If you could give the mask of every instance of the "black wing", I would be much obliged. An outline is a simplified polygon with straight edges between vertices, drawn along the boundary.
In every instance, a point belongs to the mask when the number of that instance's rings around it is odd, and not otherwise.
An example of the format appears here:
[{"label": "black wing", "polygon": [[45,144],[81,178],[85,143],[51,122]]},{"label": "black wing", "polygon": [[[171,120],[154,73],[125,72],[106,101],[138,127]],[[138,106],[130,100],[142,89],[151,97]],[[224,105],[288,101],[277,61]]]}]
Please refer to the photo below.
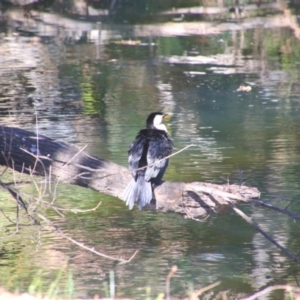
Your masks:
[{"label": "black wing", "polygon": [[143,166],[141,162],[142,156],[146,156],[142,154],[146,149],[144,148],[148,148],[147,145],[148,144],[147,135],[143,134],[142,130],[137,136],[135,140],[131,145],[129,148],[128,152],[129,156],[128,158],[129,168],[132,172],[132,174],[135,178],[136,172],[135,170],[141,167],[147,165],[147,163],[146,158]]},{"label": "black wing", "polygon": [[153,130],[152,134],[149,137],[149,145],[147,155],[147,160],[148,166],[146,170],[145,176],[145,180],[148,181],[152,178],[156,178],[161,171],[166,169],[168,162],[168,160],[164,158],[172,153],[173,145],[172,141],[169,138],[167,133],[163,131],[159,130]]},{"label": "black wing", "polygon": [[145,129],[140,131],[135,140],[131,145],[128,152],[129,156],[128,158],[129,168],[132,172],[132,174],[135,178],[137,172],[136,169],[149,165],[145,169],[138,171],[143,173],[146,181],[150,181],[151,178],[156,178],[161,170],[165,169],[168,163],[167,159],[162,159],[171,154],[173,149],[173,144],[168,135],[165,131],[159,130],[155,130]]}]

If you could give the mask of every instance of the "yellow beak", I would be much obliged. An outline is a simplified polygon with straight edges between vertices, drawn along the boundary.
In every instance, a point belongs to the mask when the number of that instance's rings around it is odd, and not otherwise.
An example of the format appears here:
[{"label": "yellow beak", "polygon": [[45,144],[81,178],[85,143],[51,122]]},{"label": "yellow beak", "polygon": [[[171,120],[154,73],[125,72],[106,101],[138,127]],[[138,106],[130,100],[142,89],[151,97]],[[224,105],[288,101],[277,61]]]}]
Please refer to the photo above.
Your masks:
[{"label": "yellow beak", "polygon": [[164,114],[163,117],[164,120],[169,120],[171,118],[171,114]]}]

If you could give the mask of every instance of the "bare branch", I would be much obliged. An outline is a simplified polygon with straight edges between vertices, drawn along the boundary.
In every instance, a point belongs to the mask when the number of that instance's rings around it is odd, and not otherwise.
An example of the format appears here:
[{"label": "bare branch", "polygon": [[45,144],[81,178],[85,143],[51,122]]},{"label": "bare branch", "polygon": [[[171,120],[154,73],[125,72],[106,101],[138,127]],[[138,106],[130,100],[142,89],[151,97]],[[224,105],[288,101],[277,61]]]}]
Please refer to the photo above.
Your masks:
[{"label": "bare branch", "polygon": [[34,223],[36,225],[40,225],[39,221],[31,215],[28,211],[27,205],[26,203],[19,194],[18,192],[17,192],[13,189],[4,183],[0,180],[0,186],[1,186],[10,193],[11,196],[16,200],[17,206],[17,207],[20,206],[24,209],[26,213]]},{"label": "bare branch", "polygon": [[283,209],[279,207],[265,202],[260,200],[254,199],[250,201],[252,202],[251,203],[255,204],[253,205],[258,205],[266,207],[282,213],[287,215],[293,218],[294,219],[300,219],[300,215],[294,213],[290,211],[285,208],[286,209]]},{"label": "bare branch", "polygon": [[190,300],[199,300],[199,296],[206,291],[207,291],[217,286],[222,282],[220,281],[218,281],[214,283],[209,285],[202,288],[197,291],[191,293],[190,298]]},{"label": "bare branch", "polygon": [[48,227],[44,227],[49,231],[57,233],[62,237],[66,239],[72,243],[84,249],[97,255],[111,260],[118,261],[123,264],[130,262],[134,257],[137,254],[138,250],[136,250],[132,256],[128,259],[126,260],[122,258],[118,257],[114,257],[100,252],[96,250],[92,247],[87,246],[83,243],[79,242],[71,237],[67,236],[62,230],[55,225],[47,218],[42,214],[37,212],[37,215],[43,220],[47,223]]},{"label": "bare branch", "polygon": [[7,216],[6,215],[1,208],[0,211],[7,220],[11,223],[15,225],[16,223]]},{"label": "bare branch", "polygon": [[88,146],[86,145],[80,149],[79,150],[68,162],[63,165],[63,167],[69,165],[71,162],[72,161],[82,152],[84,151],[84,149]]},{"label": "bare branch", "polygon": [[[189,144],[191,145],[188,145],[181,149],[157,161],[156,163],[158,163],[164,160],[174,156],[180,153],[193,146],[195,145],[193,144]],[[151,166],[155,165],[155,163],[147,165],[146,166],[131,170],[129,172],[142,170],[148,167],[152,167]]]},{"label": "bare branch", "polygon": [[54,206],[51,205],[50,207],[56,210],[61,211],[66,211],[76,213],[74,214],[88,212],[92,211],[96,211],[102,203],[102,201],[100,201],[94,208],[82,210],[83,209],[78,209],[70,208],[72,209],[66,208],[61,208]]},{"label": "bare branch", "polygon": [[170,300],[171,299],[170,296],[170,281],[171,279],[178,269],[179,268],[175,265],[174,265],[169,272],[166,279],[166,288],[165,286],[166,294],[166,300]]}]

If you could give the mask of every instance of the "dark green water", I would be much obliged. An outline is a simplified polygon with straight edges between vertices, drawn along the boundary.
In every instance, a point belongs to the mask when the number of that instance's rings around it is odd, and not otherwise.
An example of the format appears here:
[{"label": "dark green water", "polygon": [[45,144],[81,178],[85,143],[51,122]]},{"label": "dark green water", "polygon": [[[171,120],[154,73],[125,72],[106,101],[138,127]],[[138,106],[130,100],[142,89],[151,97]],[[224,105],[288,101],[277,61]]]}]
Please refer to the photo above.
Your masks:
[{"label": "dark green water", "polygon": [[[161,110],[173,114],[167,125],[177,151],[190,143],[196,145],[171,159],[165,179],[175,181],[203,181],[219,183],[241,183],[258,188],[262,193],[262,199],[284,208],[293,201],[288,209],[299,213],[300,153],[299,149],[300,111],[299,87],[300,45],[292,30],[282,20],[281,14],[262,17],[265,25],[255,21],[250,27],[248,17],[240,22],[226,18],[218,21],[193,20],[182,22],[163,22],[160,16],[148,23],[130,15],[133,24],[120,22],[118,15],[109,22],[98,23],[93,18],[77,21],[55,13],[46,13],[44,23],[38,19],[25,18],[22,10],[8,8],[4,13],[13,20],[2,28],[0,40],[0,113],[2,124],[25,128],[55,138],[79,145],[92,154],[126,165],[128,147],[144,123],[149,112]],[[81,188],[67,185],[57,185],[56,205],[86,209],[91,208],[103,201],[97,211],[77,214],[67,213],[64,218],[49,209],[44,213],[70,236],[111,256],[128,258],[138,249],[138,254],[129,264],[120,265],[85,251],[54,234],[31,226],[21,226],[19,233],[13,234],[16,228],[1,216],[0,284],[11,290],[27,291],[29,285],[37,278],[41,278],[40,290],[47,291],[62,269],[59,294],[68,295],[68,276],[72,276],[77,297],[109,296],[110,273],[113,269],[117,297],[145,298],[149,294],[152,298],[164,291],[166,275],[174,264],[179,268],[171,283],[171,295],[185,297],[189,290],[198,289],[219,280],[221,284],[214,290],[213,300],[227,290],[229,299],[237,299],[268,285],[289,283],[296,286],[297,267],[281,252],[232,212],[210,218],[204,222],[185,220],[179,215],[127,209],[119,200]],[[299,223],[275,212],[256,207],[242,206],[243,210],[284,246],[295,252],[299,250]],[[6,193],[1,193],[2,208],[11,218],[15,218],[15,208]],[[275,292],[265,299],[285,299],[282,292]],[[47,190],[42,199],[51,201],[55,195]],[[240,86],[252,87],[250,91],[238,91]],[[272,20],[278,20],[277,25],[269,26]],[[34,186],[26,187],[35,195]],[[23,224],[29,221],[23,216]]]}]

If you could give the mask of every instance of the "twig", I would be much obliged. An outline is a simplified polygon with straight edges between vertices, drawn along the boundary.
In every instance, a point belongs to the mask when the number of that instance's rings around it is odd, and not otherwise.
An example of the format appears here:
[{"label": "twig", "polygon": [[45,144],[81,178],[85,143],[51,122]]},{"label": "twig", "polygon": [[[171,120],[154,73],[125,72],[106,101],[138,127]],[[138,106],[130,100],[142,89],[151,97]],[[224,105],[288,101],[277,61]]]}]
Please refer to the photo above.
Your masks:
[{"label": "twig", "polygon": [[168,156],[164,157],[156,162],[152,164],[147,165],[139,168],[130,170],[130,172],[135,171],[137,171],[145,169],[145,168],[153,166],[158,163],[164,160],[174,156],[193,146],[195,145],[193,144],[189,144],[191,145],[188,145],[181,149],[173,153]]},{"label": "twig", "polygon": [[0,186],[1,186],[10,193],[11,196],[16,200],[17,204],[17,208],[20,206],[24,209],[26,213],[31,219],[34,223],[36,225],[40,225],[40,224],[37,219],[32,216],[28,211],[27,205],[26,203],[19,194],[10,187],[8,186],[0,180]]},{"label": "twig", "polygon": [[[47,170],[42,160],[42,159],[52,161],[48,156],[43,156],[38,154],[36,155],[29,151],[25,149],[20,147],[20,151],[21,150],[35,158],[35,160],[34,169],[31,169],[31,167],[28,168],[30,176],[32,176],[34,176],[36,165],[37,167],[37,162],[41,162],[40,163],[43,169],[43,173],[46,178],[47,174]],[[42,199],[46,192],[47,188],[47,183],[46,181],[43,190],[41,185],[41,187],[40,188],[34,179],[33,177],[33,183],[35,186],[39,194],[39,197],[37,203],[41,202],[40,201],[40,199]],[[13,169],[14,171],[14,168]]]},{"label": "twig", "polygon": [[86,145],[80,149],[79,150],[68,162],[63,165],[63,167],[68,165],[68,163],[69,165],[71,161],[75,159],[76,155],[77,157],[82,151],[83,153],[83,150],[88,146]]},{"label": "twig", "polygon": [[[39,154],[39,135],[38,120],[38,116],[37,111],[35,111],[36,121],[36,142],[37,154]],[[37,158],[34,165],[33,170],[34,171],[36,167],[38,160],[38,158]]]},{"label": "twig", "polygon": [[211,289],[217,286],[222,282],[220,281],[218,281],[214,283],[202,288],[197,291],[191,293],[191,295],[190,299],[193,300],[199,300],[199,296],[206,291]]},{"label": "twig", "polygon": [[18,205],[22,206],[25,210],[27,213],[27,205],[24,200],[20,197],[19,196],[12,188],[8,186],[0,180],[0,186],[1,186],[11,194],[16,201]]},{"label": "twig", "polygon": [[132,256],[127,260],[123,260],[125,261],[119,263],[119,265],[125,264],[130,262],[136,255],[139,251],[140,250],[136,250]]},{"label": "twig", "polygon": [[46,170],[42,161],[40,160],[43,159],[47,160],[52,161],[52,159],[46,156],[40,155],[36,155],[29,151],[25,149],[20,147],[20,151],[21,150],[37,159],[39,161],[40,161],[44,168],[44,171],[46,171]]},{"label": "twig", "polygon": [[19,231],[19,205],[17,205],[16,208],[16,229],[15,233],[18,233]]},{"label": "twig", "polygon": [[181,149],[173,153],[168,156],[167,156],[160,160],[161,162],[161,160],[169,158],[178,154],[189,148],[196,145],[192,144],[189,144],[191,145],[188,145]]},{"label": "twig", "polygon": [[[6,165],[4,169],[0,175],[0,177],[8,170],[8,166]],[[2,153],[3,155],[3,152]]]},{"label": "twig", "polygon": [[47,218],[42,214],[37,212],[38,217],[45,221],[50,228],[45,228],[52,232],[54,231],[60,235],[62,237],[82,248],[95,254],[102,257],[112,260],[118,261],[122,264],[124,264],[130,262],[135,256],[138,252],[138,250],[136,250],[132,256],[127,260],[120,258],[114,257],[100,252],[96,250],[95,249],[85,245],[83,243],[79,242],[71,237],[67,236],[62,230],[55,225]]},{"label": "twig", "polygon": [[[156,163],[151,164],[135,169],[123,171],[125,172],[129,172],[142,170],[148,167],[154,166],[157,163],[174,156],[180,153],[193,146],[194,146],[194,144],[190,144],[179,150],[173,153],[168,156],[164,157],[156,162]],[[43,159],[50,161],[52,161],[52,159],[46,156],[40,155],[36,155],[27,150],[23,148],[19,148],[36,159],[33,171],[35,171],[37,161],[40,161],[41,165],[42,165],[44,170],[44,174],[46,174],[46,170],[42,160]],[[64,167],[70,164],[75,158],[77,156],[82,152],[83,152],[87,145],[83,147],[68,161],[66,163],[62,162],[63,166]],[[90,172],[95,172],[99,171],[86,166],[80,165],[75,163],[74,166],[80,166],[81,169],[84,169]],[[114,174],[110,174],[102,176],[98,179],[102,179],[107,177],[116,175],[115,172]],[[79,174],[75,176],[78,177],[83,178],[82,175],[84,174]],[[89,179],[89,178],[90,177],[86,178]],[[38,135],[37,138],[38,140]]]},{"label": "twig", "polygon": [[179,268],[175,265],[173,265],[166,278],[166,286],[165,290],[166,294],[166,300],[170,300],[171,299],[170,296],[170,281],[173,276],[178,269]]},{"label": "twig", "polygon": [[298,287],[293,287],[289,285],[276,285],[272,286],[265,288],[262,290],[244,298],[240,299],[241,300],[251,300],[256,299],[261,296],[274,290],[282,289],[285,290],[290,293],[292,292],[296,292],[298,293],[300,292],[300,288]]},{"label": "twig", "polygon": [[[142,170],[148,167],[154,166],[155,164],[160,162],[171,157],[176,155],[193,146],[195,145],[193,144],[191,144],[181,149],[174,153],[159,160],[155,163],[151,164],[135,169],[128,170],[121,172],[124,173],[130,173],[134,171],[137,171]],[[80,166],[82,170],[83,169],[93,172],[102,172],[101,170],[97,170],[81,165],[73,164],[76,166]],[[90,179],[90,177],[83,177],[84,174],[89,174],[89,172],[82,172],[81,174],[77,174],[74,178],[79,177],[85,179]],[[113,173],[98,177],[97,178],[98,180],[106,178],[110,176],[113,176],[119,174],[117,173]]]},{"label": "twig", "polygon": [[1,208],[0,211],[7,220],[13,224],[17,224],[7,216],[6,215]]},{"label": "twig", "polygon": [[231,202],[229,200],[227,201],[235,212],[240,216],[248,223],[251,225],[267,239],[272,243],[278,248],[282,250],[286,255],[299,264],[300,264],[300,258],[295,255],[286,248],[281,245],[264,231],[260,226],[243,212],[239,209]]},{"label": "twig", "polygon": [[13,174],[13,178],[16,186],[16,177],[14,164],[14,160],[12,160],[12,166]]},{"label": "twig", "polygon": [[61,211],[65,211],[72,212],[76,214],[76,213],[85,212],[96,211],[102,203],[102,201],[100,201],[94,208],[82,210],[83,209],[76,209],[62,208],[51,205],[50,207],[56,210]]}]

